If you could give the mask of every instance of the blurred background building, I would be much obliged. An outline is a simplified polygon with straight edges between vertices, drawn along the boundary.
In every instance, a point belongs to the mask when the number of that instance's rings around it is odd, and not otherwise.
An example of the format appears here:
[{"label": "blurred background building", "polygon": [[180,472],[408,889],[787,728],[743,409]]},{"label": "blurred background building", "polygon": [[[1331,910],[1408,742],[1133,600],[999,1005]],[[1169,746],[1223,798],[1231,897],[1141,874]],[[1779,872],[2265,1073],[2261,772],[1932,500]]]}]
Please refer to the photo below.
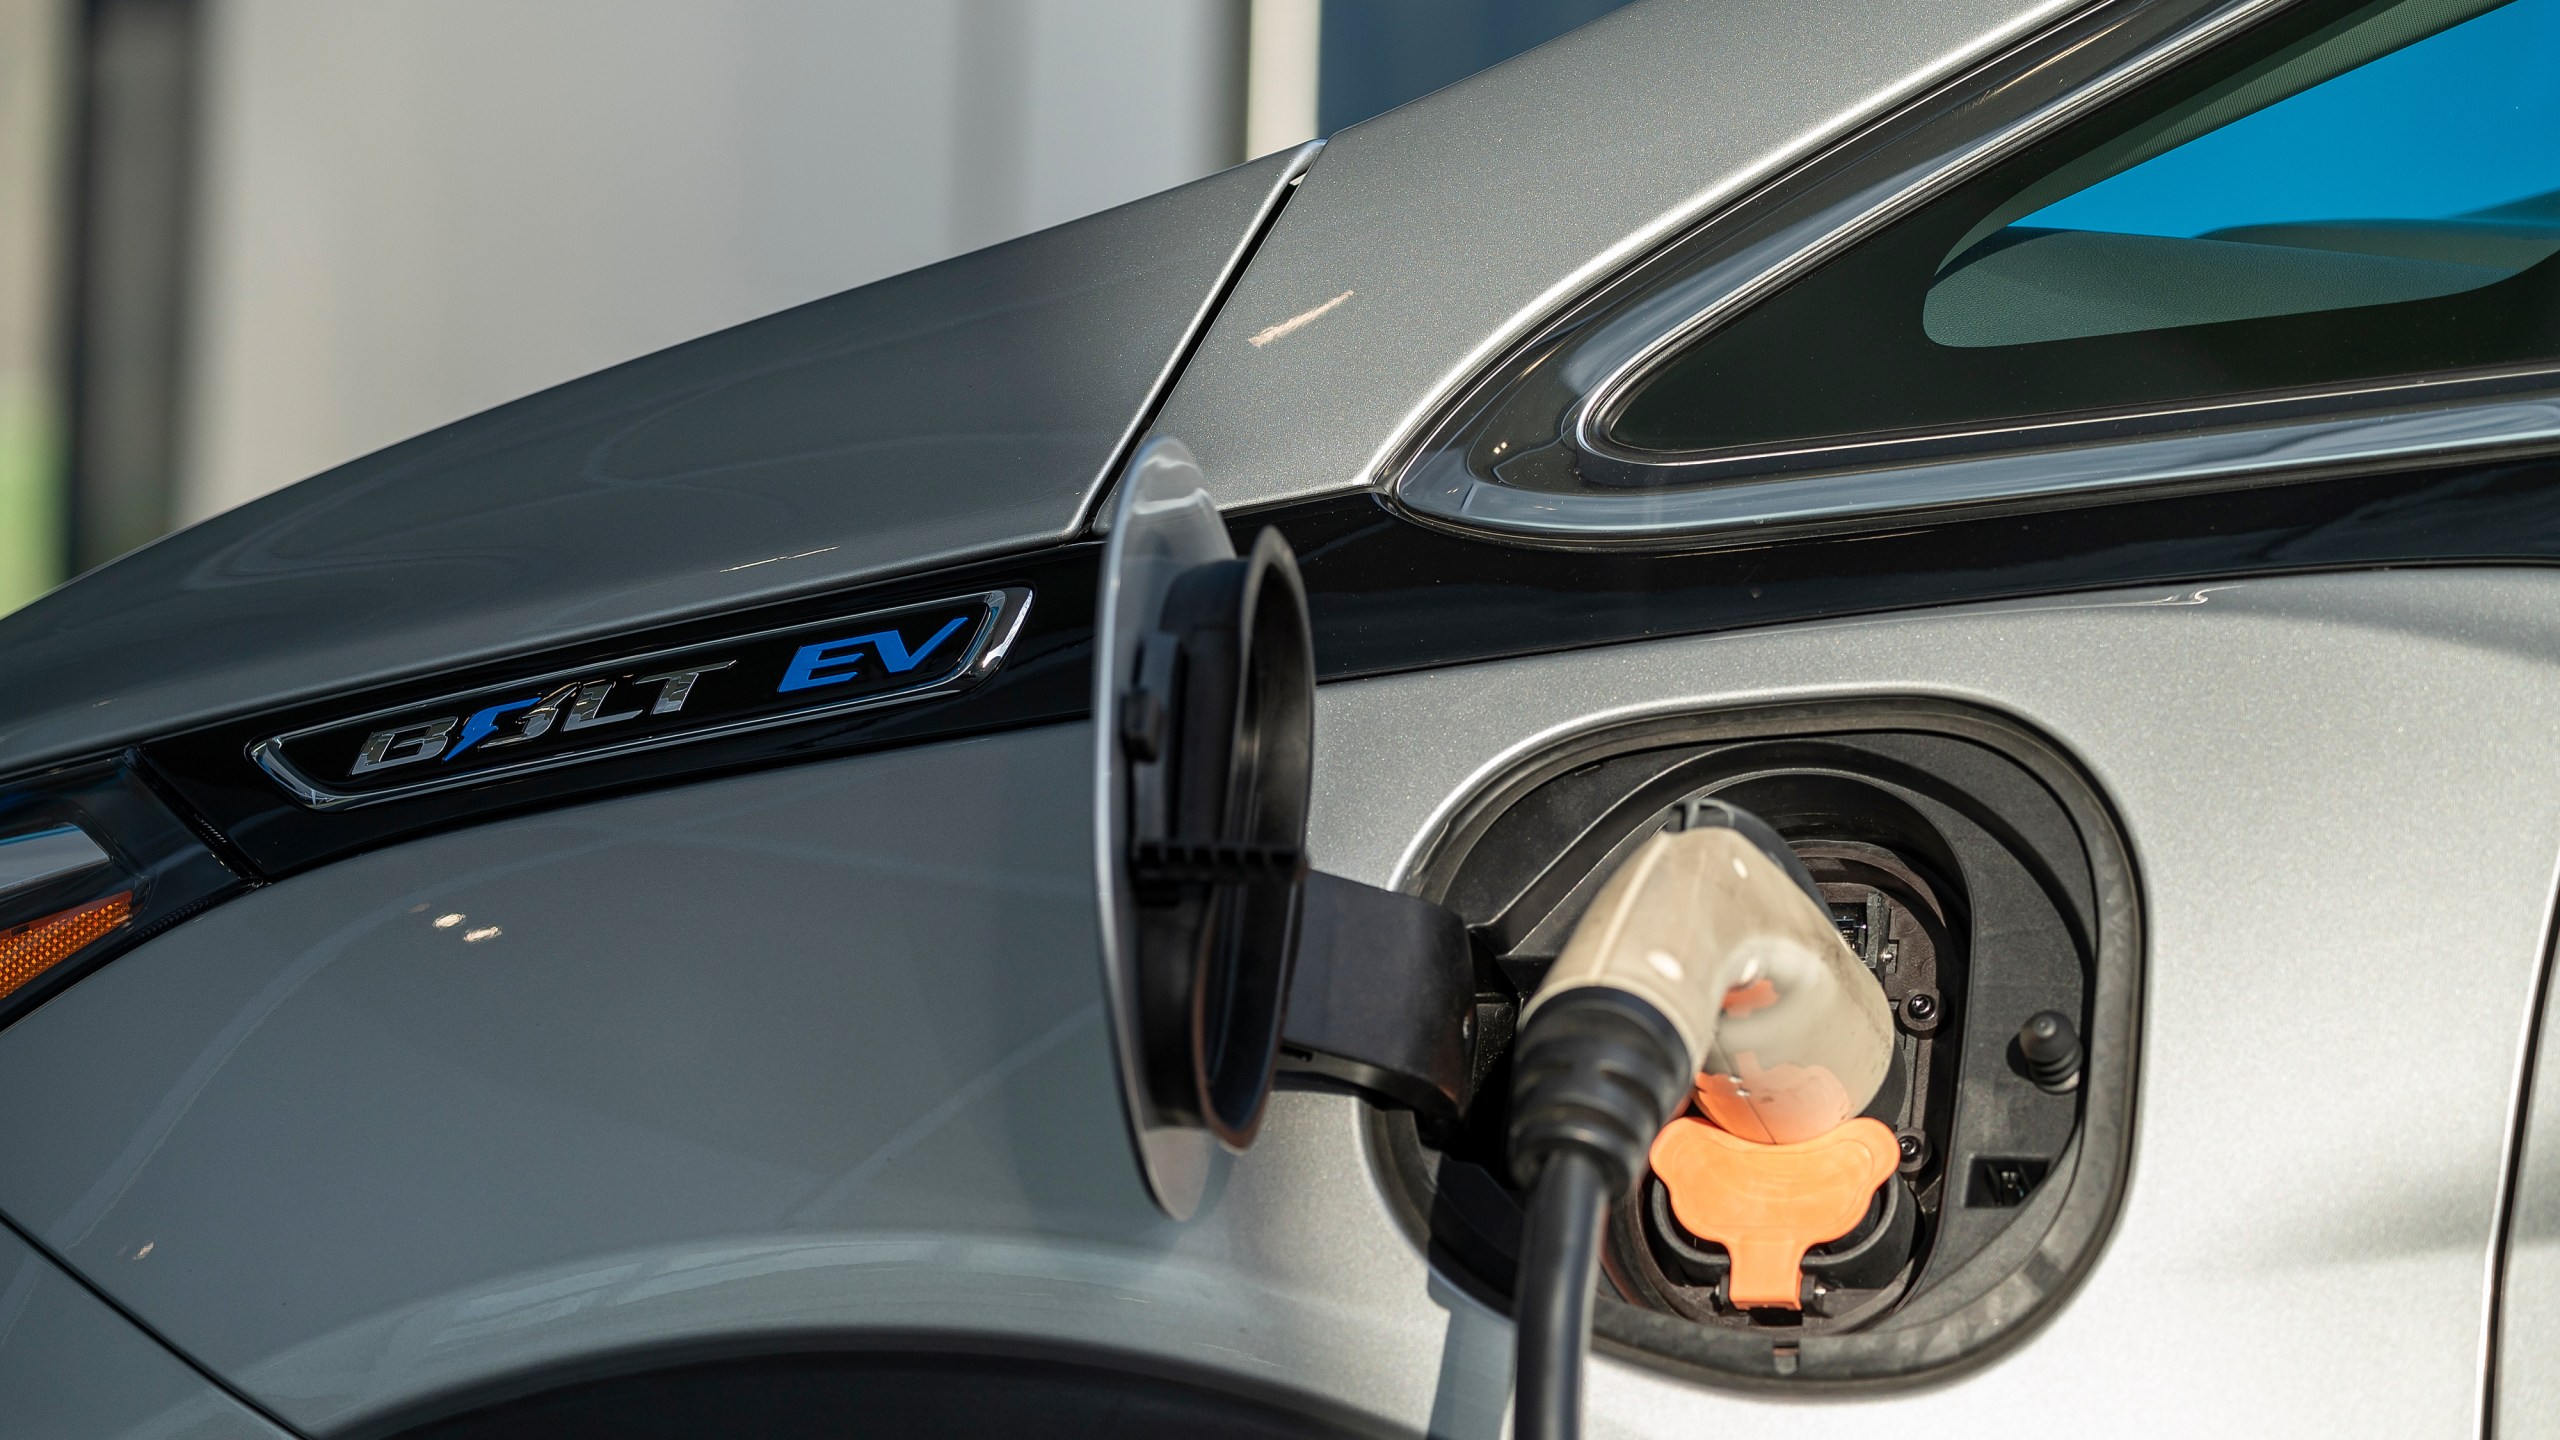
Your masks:
[{"label": "blurred background building", "polygon": [[1626,0],[366,0],[0,0],[0,612],[160,534],[428,428],[696,335],[1120,203],[1371,117],[1595,18]]}]

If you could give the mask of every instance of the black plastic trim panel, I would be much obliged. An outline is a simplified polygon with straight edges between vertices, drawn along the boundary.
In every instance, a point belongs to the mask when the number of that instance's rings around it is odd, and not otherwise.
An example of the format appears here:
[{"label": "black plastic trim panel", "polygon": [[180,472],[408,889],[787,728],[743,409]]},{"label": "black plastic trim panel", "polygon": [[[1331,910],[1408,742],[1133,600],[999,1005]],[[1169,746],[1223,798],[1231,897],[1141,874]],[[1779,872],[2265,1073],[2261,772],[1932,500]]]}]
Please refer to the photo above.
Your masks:
[{"label": "black plastic trim panel", "polygon": [[1665,636],[1699,634],[1830,617],[2134,585],[2199,583],[2251,576],[2419,565],[2560,564],[2560,460],[2538,458],[2264,484],[2253,488],[2126,499],[1983,517],[1920,520],[1880,532],[1772,538],[1758,545],[1667,554],[1533,547],[1475,539],[1407,522],[1367,494],[1234,516],[1238,534],[1275,523],[1294,545],[1309,589],[1320,680],[1333,680]]},{"label": "black plastic trim panel", "polygon": [[[141,750],[154,775],[267,879],[437,828],[731,771],[1084,717],[1089,701],[1090,630],[1100,545],[1084,542],[658,629],[264,711],[153,742]],[[1320,678],[1327,681],[1630,641],[1915,608],[2135,585],[2195,585],[2262,575],[2423,565],[2560,564],[2560,460],[2532,459],[2306,480],[2206,493],[2152,496],[1989,517],[1945,518],[1876,533],[1774,539],[1760,546],[1665,554],[1524,547],[1417,525],[1367,493],[1238,514],[1230,522],[1242,538],[1276,525],[1297,549],[1309,589]],[[577,766],[331,815],[302,809],[249,761],[249,746],[283,731],[447,694],[511,676],[595,664],[646,649],[678,647],[854,611],[1009,585],[1033,591],[1032,611],[1003,668],[973,690],[908,705]]]},{"label": "black plastic trim panel", "polygon": [[[1080,543],[848,592],[837,592],[515,657],[504,661],[331,696],[219,723],[147,744],[141,752],[155,775],[268,879],[348,854],[453,825],[735,770],[1081,717],[1088,707],[1088,647],[1100,546]],[[492,776],[487,782],[327,812],[297,803],[251,759],[253,748],[274,735],[412,707],[521,677],[604,667],[631,656],[698,646],[867,611],[1009,588],[1030,593],[1030,609],[998,669],[970,688],[954,693],[527,773]]]}]

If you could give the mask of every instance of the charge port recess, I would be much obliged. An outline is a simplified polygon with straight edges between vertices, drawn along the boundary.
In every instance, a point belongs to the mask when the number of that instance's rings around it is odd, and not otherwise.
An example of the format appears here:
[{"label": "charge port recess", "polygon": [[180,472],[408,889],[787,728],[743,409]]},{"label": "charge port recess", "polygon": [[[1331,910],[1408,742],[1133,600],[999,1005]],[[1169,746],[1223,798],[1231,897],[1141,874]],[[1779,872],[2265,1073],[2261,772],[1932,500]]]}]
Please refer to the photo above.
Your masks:
[{"label": "charge port recess", "polygon": [[[1904,1155],[1919,1159],[1885,1180],[1854,1228],[1811,1247],[1800,1264],[1798,1314],[1783,1314],[1785,1308],[1735,1303],[1725,1249],[1684,1229],[1663,1176],[1653,1177],[1614,1226],[1612,1252],[1620,1258],[1628,1291],[1655,1306],[1703,1323],[1826,1328],[1855,1325],[1889,1307],[1907,1288],[1924,1238],[1934,1233],[1945,1184],[1934,1156],[1942,1154],[1953,1082],[1935,1023],[1919,1030],[1900,1025],[1892,1074],[1865,1115],[1892,1130]],[[1898,1017],[1916,995],[1942,1007],[1941,956],[1946,957],[1949,980],[1962,973],[1947,906],[1923,869],[1885,845],[1846,839],[1789,837],[1812,875],[1842,936],[1881,983]]]},{"label": "charge port recess", "polygon": [[[1967,736],[1892,729],[1736,734],[1548,757],[1536,783],[1512,782],[1424,861],[1415,887],[1465,920],[1477,963],[1481,1083],[1463,1128],[1424,1144],[1409,1118],[1379,1115],[1370,1122],[1381,1171],[1441,1269],[1503,1304],[1519,1232],[1520,1197],[1502,1173],[1503,1037],[1509,1009],[1534,990],[1592,897],[1628,854],[1708,799],[1738,805],[1766,819],[1803,859],[1840,934],[1882,986],[1897,1018],[1893,1072],[1865,1115],[1893,1137],[1892,1168],[1847,1230],[1804,1249],[1790,1307],[1762,1271],[1736,1304],[1733,1257],[1681,1223],[1680,1197],[1661,1175],[1649,1176],[1609,1218],[1595,1328],[1603,1337],[1704,1368],[1802,1384],[1912,1373],[2001,1336],[1997,1287],[2024,1268],[2065,1202],[2107,1210],[2120,1165],[2073,1164],[2093,1107],[2118,1107],[2125,1089],[2039,1083],[2018,1050],[2021,1025],[2050,1011],[2086,1037],[2095,1076],[2100,1036],[2130,1033],[2130,987],[2099,987],[2102,938],[2129,936],[2131,919],[2099,901],[2121,877],[2121,848],[2093,795],[2046,755],[2031,769],[1980,728]],[[1956,1347],[1917,1344],[1896,1331],[1978,1305],[1985,1320]],[[2122,988],[2121,1014],[2095,1009],[2104,988]],[[2104,1127],[2111,1155],[2121,1147],[2121,1114]]]}]

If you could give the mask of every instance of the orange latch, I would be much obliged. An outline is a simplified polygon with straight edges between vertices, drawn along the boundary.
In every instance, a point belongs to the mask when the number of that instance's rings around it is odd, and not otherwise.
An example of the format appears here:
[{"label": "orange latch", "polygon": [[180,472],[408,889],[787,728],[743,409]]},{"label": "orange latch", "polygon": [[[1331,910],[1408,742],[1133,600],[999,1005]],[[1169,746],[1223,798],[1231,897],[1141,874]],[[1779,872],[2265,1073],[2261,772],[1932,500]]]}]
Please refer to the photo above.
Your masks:
[{"label": "orange latch", "polygon": [[1813,1138],[1788,1144],[1765,1144],[1742,1138],[1697,1117],[1674,1120],[1653,1142],[1650,1165],[1665,1185],[1673,1214],[1691,1234],[1724,1247],[1731,1261],[1726,1300],[1736,1307],[1800,1308],[1800,1268],[1807,1249],[1847,1235],[1864,1217],[1879,1186],[1899,1168],[1900,1155],[1894,1134],[1878,1120],[1859,1116]]}]

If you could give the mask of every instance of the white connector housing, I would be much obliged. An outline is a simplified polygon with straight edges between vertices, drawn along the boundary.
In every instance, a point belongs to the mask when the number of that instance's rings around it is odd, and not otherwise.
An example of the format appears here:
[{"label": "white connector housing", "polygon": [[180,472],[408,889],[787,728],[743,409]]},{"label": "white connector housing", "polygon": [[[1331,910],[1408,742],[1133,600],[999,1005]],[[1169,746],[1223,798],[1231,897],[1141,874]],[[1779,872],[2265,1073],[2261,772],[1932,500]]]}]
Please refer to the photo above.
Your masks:
[{"label": "white connector housing", "polygon": [[1604,884],[1522,1017],[1523,1026],[1548,997],[1581,986],[1610,986],[1646,1001],[1672,1022],[1702,1078],[1699,1095],[1717,1122],[1753,1139],[1780,1143],[1817,1136],[1870,1105],[1890,1070],[1894,1033],[1891,1011],[1881,986],[1842,939],[1829,916],[1787,871],[1738,830],[1718,826],[1663,833],[1648,841]]}]

